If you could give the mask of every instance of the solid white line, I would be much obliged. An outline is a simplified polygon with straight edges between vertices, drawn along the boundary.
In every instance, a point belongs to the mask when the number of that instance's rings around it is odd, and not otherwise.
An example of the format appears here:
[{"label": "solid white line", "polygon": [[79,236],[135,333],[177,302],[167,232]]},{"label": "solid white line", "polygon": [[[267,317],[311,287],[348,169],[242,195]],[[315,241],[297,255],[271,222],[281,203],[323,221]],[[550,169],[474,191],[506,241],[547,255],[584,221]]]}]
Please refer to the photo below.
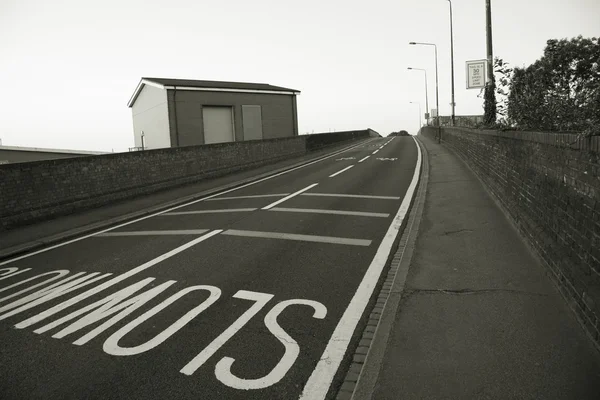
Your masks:
[{"label": "solid white line", "polygon": [[201,214],[218,213],[241,212],[249,212],[257,210],[257,208],[240,208],[236,209],[223,209],[201,210],[195,210],[187,211],[171,212],[160,214],[160,216],[165,216],[188,215]]},{"label": "solid white line", "polygon": [[225,235],[260,238],[275,239],[291,240],[312,242],[336,244],[362,246],[369,246],[372,242],[371,240],[324,236],[295,234],[274,232],[249,231],[247,230],[235,230],[231,229],[223,232],[222,234]]},{"label": "solid white line", "polygon": [[308,186],[279,200],[276,201],[262,208],[263,210],[267,210],[290,199],[318,185],[318,183],[316,183]]},{"label": "solid white line", "polygon": [[283,208],[276,207],[269,210],[272,211],[288,212],[305,213],[312,213],[323,214],[340,215],[359,216],[374,217],[385,218],[390,217],[388,213],[361,212],[355,211],[336,210],[322,209],[315,209],[293,208]]},{"label": "solid white line", "polygon": [[243,196],[223,197],[218,197],[205,200],[207,201],[230,200],[245,199],[261,198],[278,197],[282,197],[287,195],[290,193],[284,193],[282,194],[276,194],[254,195]]},{"label": "solid white line", "polygon": [[344,194],[322,193],[303,193],[302,196],[310,196],[331,197],[354,198],[374,199],[391,200],[399,200],[401,197],[393,196],[384,196],[364,195]]},{"label": "solid white line", "polygon": [[92,237],[98,234],[106,232],[150,218],[160,215],[167,212],[194,204],[198,202],[203,201],[253,185],[257,184],[262,182],[294,171],[328,159],[368,143],[377,139],[373,138],[364,143],[353,145],[331,154],[307,163],[255,181],[230,189],[225,190],[193,201],[169,208],[165,210],[142,217],[111,227],[63,242],[26,254],[1,262],[0,266],[51,250],[60,247]]},{"label": "solid white line", "polygon": [[59,312],[82,300],[108,288],[165,260],[203,241],[222,232],[222,230],[214,230],[208,233],[157,257],[141,265],[115,277],[107,281],[72,298],[23,321],[15,325],[18,329],[22,329],[45,319],[50,316]]},{"label": "solid white line", "polygon": [[370,299],[385,265],[395,240],[406,216],[418,182],[421,168],[421,150],[413,137],[418,153],[417,162],[411,183],[395,217],[392,222],[358,288],[336,327],[324,351],[306,384],[300,397],[301,400],[319,400],[325,398],[335,374],[343,358],[358,323]]},{"label": "solid white line", "polygon": [[336,176],[352,168],[354,166],[352,165],[349,166],[329,176],[331,178]]},{"label": "solid white line", "polygon": [[367,156],[358,161],[358,163],[360,163],[364,161],[370,157],[370,156],[371,155]]},{"label": "solid white line", "polygon": [[376,150],[372,153],[373,155],[377,153],[379,150],[380,149]]},{"label": "solid white line", "polygon": [[97,237],[108,237],[133,236],[139,236],[162,235],[200,235],[205,233],[209,231],[208,229],[199,229],[197,230],[166,230],[144,231],[124,231],[108,232],[97,235]]}]

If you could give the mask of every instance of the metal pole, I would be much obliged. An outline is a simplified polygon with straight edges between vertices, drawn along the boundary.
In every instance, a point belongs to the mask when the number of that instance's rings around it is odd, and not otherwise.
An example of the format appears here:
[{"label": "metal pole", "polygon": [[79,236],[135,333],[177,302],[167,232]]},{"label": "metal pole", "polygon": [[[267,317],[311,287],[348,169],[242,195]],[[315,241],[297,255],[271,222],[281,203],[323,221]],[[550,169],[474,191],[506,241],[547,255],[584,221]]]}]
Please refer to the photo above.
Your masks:
[{"label": "metal pole", "polygon": [[[425,93],[426,107],[426,111],[427,115],[429,112],[428,102],[428,98],[427,79],[427,72],[424,68],[423,70],[425,74]],[[429,118],[427,118],[427,125],[429,125]]]},{"label": "metal pole", "polygon": [[486,0],[486,34],[487,42],[486,40],[487,59],[487,63],[488,69],[487,73],[488,77],[488,83],[491,84],[493,77],[493,58],[492,35],[491,7],[491,0]]},{"label": "metal pole", "polygon": [[438,143],[441,143],[441,133],[440,120],[439,99],[439,95],[438,74],[438,70],[437,51],[437,47],[434,43],[435,54],[436,74],[436,99],[437,117],[436,117],[438,129]]},{"label": "metal pole", "polygon": [[453,42],[453,25],[452,8],[452,4],[451,0],[448,0],[450,7],[450,30],[451,52],[451,104],[452,108],[451,117],[451,125],[455,127],[455,99],[454,76],[454,65]]}]

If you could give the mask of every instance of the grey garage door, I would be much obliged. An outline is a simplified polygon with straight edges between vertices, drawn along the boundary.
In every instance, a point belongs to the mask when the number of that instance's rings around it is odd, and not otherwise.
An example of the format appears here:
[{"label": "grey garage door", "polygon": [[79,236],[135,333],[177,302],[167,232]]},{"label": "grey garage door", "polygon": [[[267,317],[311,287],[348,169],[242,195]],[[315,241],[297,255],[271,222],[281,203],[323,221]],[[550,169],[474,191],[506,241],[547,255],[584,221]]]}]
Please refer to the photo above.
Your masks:
[{"label": "grey garage door", "polygon": [[243,130],[244,134],[244,140],[258,140],[263,138],[262,123],[261,106],[255,105],[243,105],[242,108]]},{"label": "grey garage door", "polygon": [[203,112],[204,140],[205,144],[209,144],[227,142],[234,142],[233,112],[232,107],[222,107],[204,106],[202,110]]}]

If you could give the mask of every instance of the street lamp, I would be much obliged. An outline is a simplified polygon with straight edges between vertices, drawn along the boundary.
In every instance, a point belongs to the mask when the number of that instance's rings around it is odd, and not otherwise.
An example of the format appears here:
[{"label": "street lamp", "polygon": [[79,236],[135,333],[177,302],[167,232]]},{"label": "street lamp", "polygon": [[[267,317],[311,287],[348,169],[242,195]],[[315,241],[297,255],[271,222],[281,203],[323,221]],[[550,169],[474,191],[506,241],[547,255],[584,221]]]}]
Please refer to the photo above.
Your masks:
[{"label": "street lamp", "polygon": [[409,67],[406,69],[411,70],[419,70],[424,72],[425,74],[425,93],[426,107],[427,121],[427,125],[429,125],[429,116],[428,97],[427,80],[427,76],[426,69]]},{"label": "street lamp", "polygon": [[438,128],[438,142],[441,143],[441,132],[439,116],[440,116],[439,104],[438,75],[437,49],[436,45],[432,43],[416,42],[409,42],[410,45],[421,45],[434,46],[435,54],[436,77],[436,103],[437,113],[436,120]]},{"label": "street lamp", "polygon": [[419,102],[415,102],[411,101],[408,103],[413,104],[418,104],[419,108],[419,113],[418,126],[417,135],[421,127],[421,103]]},{"label": "street lamp", "polygon": [[451,125],[455,127],[455,100],[454,77],[454,66],[453,43],[453,27],[452,8],[452,4],[451,0],[448,0],[450,8],[449,7],[450,13],[450,31],[451,53],[451,105],[452,109],[451,116]]}]

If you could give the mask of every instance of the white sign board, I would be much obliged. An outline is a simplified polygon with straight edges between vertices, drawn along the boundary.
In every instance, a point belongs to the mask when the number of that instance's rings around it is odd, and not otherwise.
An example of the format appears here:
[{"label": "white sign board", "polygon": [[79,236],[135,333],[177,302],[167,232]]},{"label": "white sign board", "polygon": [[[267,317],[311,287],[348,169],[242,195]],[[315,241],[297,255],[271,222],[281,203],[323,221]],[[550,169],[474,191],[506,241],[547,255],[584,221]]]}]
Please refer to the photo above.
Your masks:
[{"label": "white sign board", "polygon": [[486,70],[487,60],[474,60],[466,62],[467,84],[467,89],[477,89],[484,88],[486,83]]},{"label": "white sign board", "polygon": [[437,109],[433,108],[431,110],[431,116],[432,118],[436,118],[438,116],[437,113]]}]

